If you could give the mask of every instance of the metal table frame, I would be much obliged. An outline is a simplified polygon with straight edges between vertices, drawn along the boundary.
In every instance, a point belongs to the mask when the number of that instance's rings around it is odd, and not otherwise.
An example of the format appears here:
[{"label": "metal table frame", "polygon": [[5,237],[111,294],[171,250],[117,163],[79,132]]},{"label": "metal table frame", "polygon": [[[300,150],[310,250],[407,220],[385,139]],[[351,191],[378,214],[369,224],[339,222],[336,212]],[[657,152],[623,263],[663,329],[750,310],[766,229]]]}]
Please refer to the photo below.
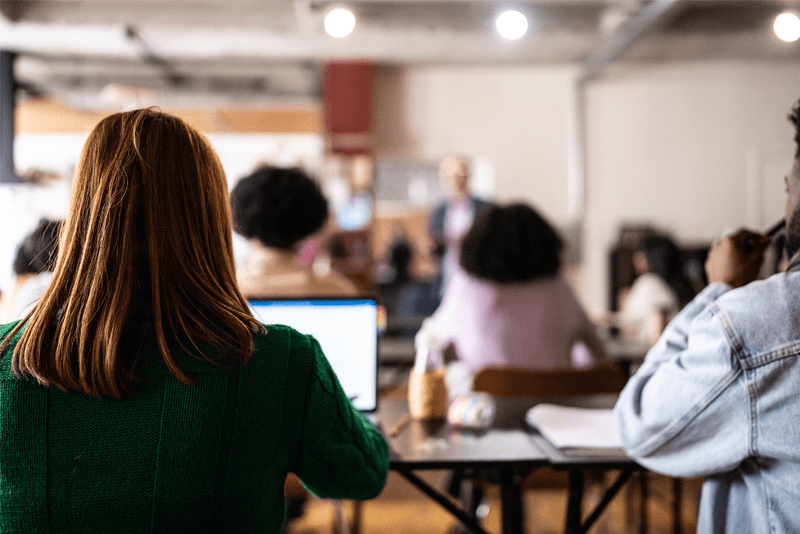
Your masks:
[{"label": "metal table frame", "polygon": [[[403,454],[409,450],[409,436],[400,441],[396,438],[388,437],[391,449],[390,468],[395,471],[450,513],[471,531],[477,534],[486,534],[477,517],[457,504],[441,490],[433,487],[414,472],[419,470],[458,469],[477,469],[495,473],[500,481],[502,534],[521,534],[523,530],[523,514],[520,484],[526,473],[544,466],[569,472],[569,492],[565,528],[566,534],[578,534],[587,532],[599,518],[633,473],[644,469],[619,452],[605,457],[596,453],[587,456],[565,455],[532,430],[528,430],[531,435],[531,453],[529,458],[521,457],[500,459],[492,455],[466,457],[441,453],[435,455]],[[584,521],[582,506],[585,483],[585,472],[590,470],[621,471],[616,479],[605,491],[600,501]],[[449,428],[444,422],[436,424],[414,421],[409,424],[413,432],[444,441],[451,445],[460,431]],[[382,418],[385,428],[390,428],[405,412],[405,401],[397,400],[383,403]],[[505,439],[494,427],[483,434],[484,440]],[[520,421],[515,422],[513,414],[509,420],[499,422],[500,427],[522,428]],[[516,405],[532,406],[536,400],[514,399]],[[506,406],[499,406],[498,414]]]}]

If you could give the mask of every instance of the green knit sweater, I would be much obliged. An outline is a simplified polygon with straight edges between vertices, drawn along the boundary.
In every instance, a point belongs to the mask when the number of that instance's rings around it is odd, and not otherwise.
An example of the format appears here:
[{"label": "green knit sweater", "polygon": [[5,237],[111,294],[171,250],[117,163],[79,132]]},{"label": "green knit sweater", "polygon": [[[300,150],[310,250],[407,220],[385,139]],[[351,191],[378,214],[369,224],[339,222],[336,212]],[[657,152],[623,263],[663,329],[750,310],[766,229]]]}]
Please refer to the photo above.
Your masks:
[{"label": "green knit sweater", "polygon": [[[14,377],[10,370],[11,355],[8,349],[0,362],[0,533],[143,533],[147,532],[278,533],[285,516],[283,488],[287,472],[295,472],[310,491],[321,497],[364,499],[375,497],[383,488],[388,468],[387,444],[373,426],[351,405],[316,341],[285,326],[269,325],[267,335],[255,335],[255,354],[248,365],[231,364],[221,367],[178,353],[178,364],[197,381],[195,386],[182,385],[169,373],[157,351],[151,327],[143,323],[129,329],[123,350],[133,351],[139,362],[139,373],[145,377],[135,393],[124,400],[101,400]],[[6,337],[14,324],[0,326],[0,340]]]}]

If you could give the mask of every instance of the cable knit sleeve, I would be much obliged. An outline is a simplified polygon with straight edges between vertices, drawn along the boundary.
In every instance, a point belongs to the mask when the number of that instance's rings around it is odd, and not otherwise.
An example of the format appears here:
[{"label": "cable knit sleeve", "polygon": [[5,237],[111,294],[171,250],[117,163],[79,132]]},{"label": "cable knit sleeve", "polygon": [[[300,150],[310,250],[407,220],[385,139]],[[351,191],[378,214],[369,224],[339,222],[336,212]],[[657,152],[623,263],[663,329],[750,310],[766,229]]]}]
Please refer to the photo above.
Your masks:
[{"label": "cable knit sleeve", "polygon": [[385,483],[388,469],[388,445],[377,430],[350,402],[316,340],[310,336],[304,336],[314,354],[312,374],[307,396],[299,455],[294,471],[309,491],[320,497],[329,498],[369,499],[379,495]]}]

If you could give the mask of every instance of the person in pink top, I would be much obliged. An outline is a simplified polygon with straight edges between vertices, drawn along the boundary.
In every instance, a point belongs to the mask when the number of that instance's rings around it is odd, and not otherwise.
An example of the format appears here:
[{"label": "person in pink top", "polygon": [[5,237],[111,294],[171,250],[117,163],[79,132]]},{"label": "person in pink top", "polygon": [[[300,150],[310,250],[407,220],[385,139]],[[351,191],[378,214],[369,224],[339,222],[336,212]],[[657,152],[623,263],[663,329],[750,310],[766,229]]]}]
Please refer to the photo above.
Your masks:
[{"label": "person in pink top", "polygon": [[498,205],[486,208],[475,221],[462,242],[458,270],[453,277],[440,306],[424,326],[434,334],[445,353],[455,357],[472,375],[484,367],[546,369],[590,366],[594,360],[605,358],[605,350],[590,320],[561,272],[561,253],[563,242],[554,229],[530,206],[518,203],[505,206]]}]

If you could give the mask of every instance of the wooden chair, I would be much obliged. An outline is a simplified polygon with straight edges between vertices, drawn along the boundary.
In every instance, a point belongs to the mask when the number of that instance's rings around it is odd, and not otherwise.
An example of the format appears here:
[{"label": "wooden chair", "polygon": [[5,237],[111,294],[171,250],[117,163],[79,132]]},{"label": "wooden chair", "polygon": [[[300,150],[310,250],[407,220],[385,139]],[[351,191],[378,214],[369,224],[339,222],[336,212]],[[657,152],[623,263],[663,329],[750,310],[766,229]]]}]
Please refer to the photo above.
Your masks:
[{"label": "wooden chair", "polygon": [[484,392],[501,397],[558,397],[588,395],[608,393],[620,393],[628,378],[619,366],[612,364],[600,364],[586,369],[527,370],[513,369],[485,368],[475,375],[473,387],[475,391]]},{"label": "wooden chair", "polygon": [[[475,376],[473,387],[475,391],[484,392],[500,397],[569,397],[598,394],[619,393],[626,383],[627,377],[623,369],[615,364],[603,363],[589,368],[579,369],[526,370],[516,369],[485,368]],[[523,482],[523,489],[544,488],[568,488],[568,472],[549,469],[541,469],[530,473]]]},{"label": "wooden chair", "polygon": [[[627,376],[622,368],[614,364],[603,363],[586,369],[531,370],[486,368],[477,373],[474,378],[473,389],[479,392],[485,392],[498,397],[569,397],[620,392],[627,381]],[[540,489],[569,489],[569,476],[567,472],[546,468],[532,471],[523,478],[520,486],[522,491]],[[473,483],[472,491],[468,503],[471,512],[475,513],[486,484],[478,480]],[[598,472],[594,478],[599,480],[603,475]],[[455,491],[456,487],[451,487],[451,491]]]}]

